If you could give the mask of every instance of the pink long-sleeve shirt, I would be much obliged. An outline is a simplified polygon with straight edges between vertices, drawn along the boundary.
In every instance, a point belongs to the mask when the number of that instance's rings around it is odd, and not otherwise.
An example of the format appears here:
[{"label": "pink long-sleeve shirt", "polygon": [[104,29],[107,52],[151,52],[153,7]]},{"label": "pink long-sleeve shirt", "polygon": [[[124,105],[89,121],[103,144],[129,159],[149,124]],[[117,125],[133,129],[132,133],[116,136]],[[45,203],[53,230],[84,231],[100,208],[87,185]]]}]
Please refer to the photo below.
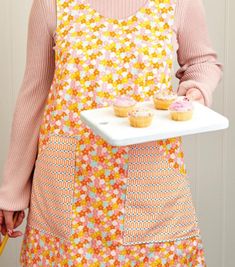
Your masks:
[{"label": "pink long-sleeve shirt", "polygon": [[[53,47],[55,44],[54,39],[54,35],[56,28],[56,0],[34,0],[31,8],[28,25],[27,55],[25,72],[16,103],[13,117],[11,130],[10,143],[2,175],[2,181],[0,189],[0,209],[7,210],[21,210],[27,208],[29,204],[32,182],[33,169],[37,154],[37,149],[39,134],[39,129],[41,122],[44,108],[54,74],[55,64],[55,57]],[[177,4],[175,14],[174,33],[173,40],[178,62],[180,67],[174,74],[179,80],[179,85],[177,90],[180,94],[184,94],[189,88],[197,88],[202,92],[206,105],[210,106],[212,102],[212,94],[221,79],[222,73],[222,64],[217,61],[217,55],[211,44],[206,23],[206,16],[202,0],[177,0]],[[145,0],[88,0],[91,6],[105,16],[109,17],[122,18],[134,13],[147,1]]]}]

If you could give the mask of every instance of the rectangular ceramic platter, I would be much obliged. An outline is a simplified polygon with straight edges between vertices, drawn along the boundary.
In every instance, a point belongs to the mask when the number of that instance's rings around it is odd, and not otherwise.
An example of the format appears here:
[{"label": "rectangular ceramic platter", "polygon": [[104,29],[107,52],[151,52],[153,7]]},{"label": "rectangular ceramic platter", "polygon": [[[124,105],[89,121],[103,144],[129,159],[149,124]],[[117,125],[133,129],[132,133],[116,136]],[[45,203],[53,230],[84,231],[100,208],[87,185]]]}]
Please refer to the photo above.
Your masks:
[{"label": "rectangular ceramic platter", "polygon": [[192,119],[188,121],[174,121],[170,119],[170,114],[168,110],[155,110],[152,101],[145,102],[139,102],[137,106],[143,106],[151,108],[154,110],[154,117],[152,123],[149,127],[139,128],[131,127],[129,124],[128,118],[115,117],[112,106],[89,110],[85,110],[80,113],[82,121],[94,131],[94,133],[100,136],[110,144],[114,146],[122,146],[169,138],[174,137],[201,133],[225,129],[229,127],[229,122],[227,118],[207,107],[197,102],[193,102],[194,110]]}]

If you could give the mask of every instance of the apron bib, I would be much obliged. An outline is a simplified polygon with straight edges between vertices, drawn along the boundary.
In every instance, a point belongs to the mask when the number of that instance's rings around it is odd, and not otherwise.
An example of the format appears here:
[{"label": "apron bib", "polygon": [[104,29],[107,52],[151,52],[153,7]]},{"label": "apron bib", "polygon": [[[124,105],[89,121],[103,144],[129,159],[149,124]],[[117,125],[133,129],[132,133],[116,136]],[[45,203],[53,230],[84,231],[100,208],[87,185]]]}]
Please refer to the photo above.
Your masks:
[{"label": "apron bib", "polygon": [[[32,194],[27,227],[51,237],[64,244],[68,244],[69,251],[78,258],[77,252],[73,254],[72,248],[82,249],[89,244],[95,248],[116,247],[134,245],[144,245],[185,240],[195,240],[199,233],[197,222],[183,160],[183,154],[180,137],[121,147],[112,146],[89,129],[81,120],[79,115],[82,110],[105,107],[112,104],[112,100],[118,95],[127,95],[138,101],[148,101],[159,89],[172,91],[173,59],[172,37],[176,0],[150,0],[134,14],[125,19],[117,19],[104,17],[91,7],[86,0],[57,0],[57,21],[55,53],[56,65],[54,78],[49,93],[40,130],[38,157],[36,161],[32,189]],[[92,265],[93,261],[83,257],[81,266],[102,266]],[[194,258],[195,262],[200,262],[195,253]],[[132,255],[128,248],[125,253]],[[122,264],[121,266],[135,266]],[[120,266],[113,264],[108,266]],[[24,257],[22,252],[22,262]]]}]

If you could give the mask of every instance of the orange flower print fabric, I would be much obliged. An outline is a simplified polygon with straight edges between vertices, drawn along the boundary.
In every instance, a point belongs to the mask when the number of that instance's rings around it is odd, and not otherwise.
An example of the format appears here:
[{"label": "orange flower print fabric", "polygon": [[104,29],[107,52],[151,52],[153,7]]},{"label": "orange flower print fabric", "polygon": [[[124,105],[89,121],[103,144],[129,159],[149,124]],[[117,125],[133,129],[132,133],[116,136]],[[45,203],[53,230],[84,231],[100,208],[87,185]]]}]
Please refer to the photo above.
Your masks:
[{"label": "orange flower print fabric", "polygon": [[160,149],[164,154],[165,158],[167,158],[169,163],[173,168],[178,169],[179,169],[182,174],[186,174],[186,170],[184,162],[184,154],[182,148],[182,138],[180,137],[173,137],[175,138],[170,138],[163,140],[158,141],[158,142]]},{"label": "orange flower print fabric", "polygon": [[75,234],[73,243],[69,245],[61,241],[60,239],[46,235],[42,235],[41,232],[33,228],[26,228],[25,241],[24,239],[23,248],[26,252],[21,258],[22,266],[62,266],[85,267],[91,266],[98,267],[130,267],[134,266],[143,267],[170,267],[195,267],[193,266],[201,267],[206,266],[205,263],[204,253],[201,239],[197,237],[193,237],[189,239],[160,243],[152,243],[132,245],[125,246],[121,245],[113,245],[111,240],[110,242],[104,245],[98,239],[91,241],[87,241],[83,244],[79,243],[79,234]]},{"label": "orange flower print fabric", "polygon": [[125,19],[116,19],[104,17],[92,8],[86,0],[57,0],[57,26],[55,40],[55,72],[44,111],[40,132],[38,147],[38,156],[35,166],[29,212],[25,233],[21,249],[20,262],[22,266],[126,267],[141,266],[170,266],[174,267],[205,266],[204,251],[183,162],[183,155],[180,138],[169,139],[122,147],[112,146],[89,129],[80,119],[80,112],[84,110],[108,106],[117,95],[127,95],[138,101],[149,100],[158,89],[171,91],[173,51],[172,38],[175,6],[177,0],[150,0],[134,14]]}]

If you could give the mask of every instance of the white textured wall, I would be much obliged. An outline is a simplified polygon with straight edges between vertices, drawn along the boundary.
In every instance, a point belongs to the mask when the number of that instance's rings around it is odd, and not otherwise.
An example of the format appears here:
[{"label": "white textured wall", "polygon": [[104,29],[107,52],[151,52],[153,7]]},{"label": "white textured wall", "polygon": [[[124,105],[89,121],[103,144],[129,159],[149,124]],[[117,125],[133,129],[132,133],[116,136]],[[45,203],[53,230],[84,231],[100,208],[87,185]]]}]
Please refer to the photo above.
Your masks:
[{"label": "white textured wall", "polygon": [[[207,19],[210,35],[215,48],[219,55],[219,60],[224,63],[225,69],[224,76],[214,95],[213,109],[226,115],[230,120],[230,128],[226,131],[216,132],[193,136],[184,137],[185,156],[188,172],[190,178],[193,197],[197,212],[207,259],[208,267],[234,267],[233,252],[235,248],[235,232],[233,226],[235,223],[235,214],[233,204],[235,201],[235,171],[233,149],[235,150],[233,136],[235,139],[235,108],[233,108],[233,103],[235,106],[235,86],[233,68],[235,57],[234,51],[235,43],[234,29],[235,25],[235,2],[232,0],[204,0],[207,15]],[[27,29],[28,17],[32,0],[0,0],[1,7],[0,10],[0,127],[1,131],[0,154],[0,169],[1,171],[6,156],[6,152],[9,144],[9,136],[15,102],[17,95],[23,76],[25,64]],[[19,253],[20,245],[23,237],[15,239],[10,239],[3,255],[0,259],[0,266],[15,267],[19,266]],[[25,224],[19,228],[24,231]]]}]

